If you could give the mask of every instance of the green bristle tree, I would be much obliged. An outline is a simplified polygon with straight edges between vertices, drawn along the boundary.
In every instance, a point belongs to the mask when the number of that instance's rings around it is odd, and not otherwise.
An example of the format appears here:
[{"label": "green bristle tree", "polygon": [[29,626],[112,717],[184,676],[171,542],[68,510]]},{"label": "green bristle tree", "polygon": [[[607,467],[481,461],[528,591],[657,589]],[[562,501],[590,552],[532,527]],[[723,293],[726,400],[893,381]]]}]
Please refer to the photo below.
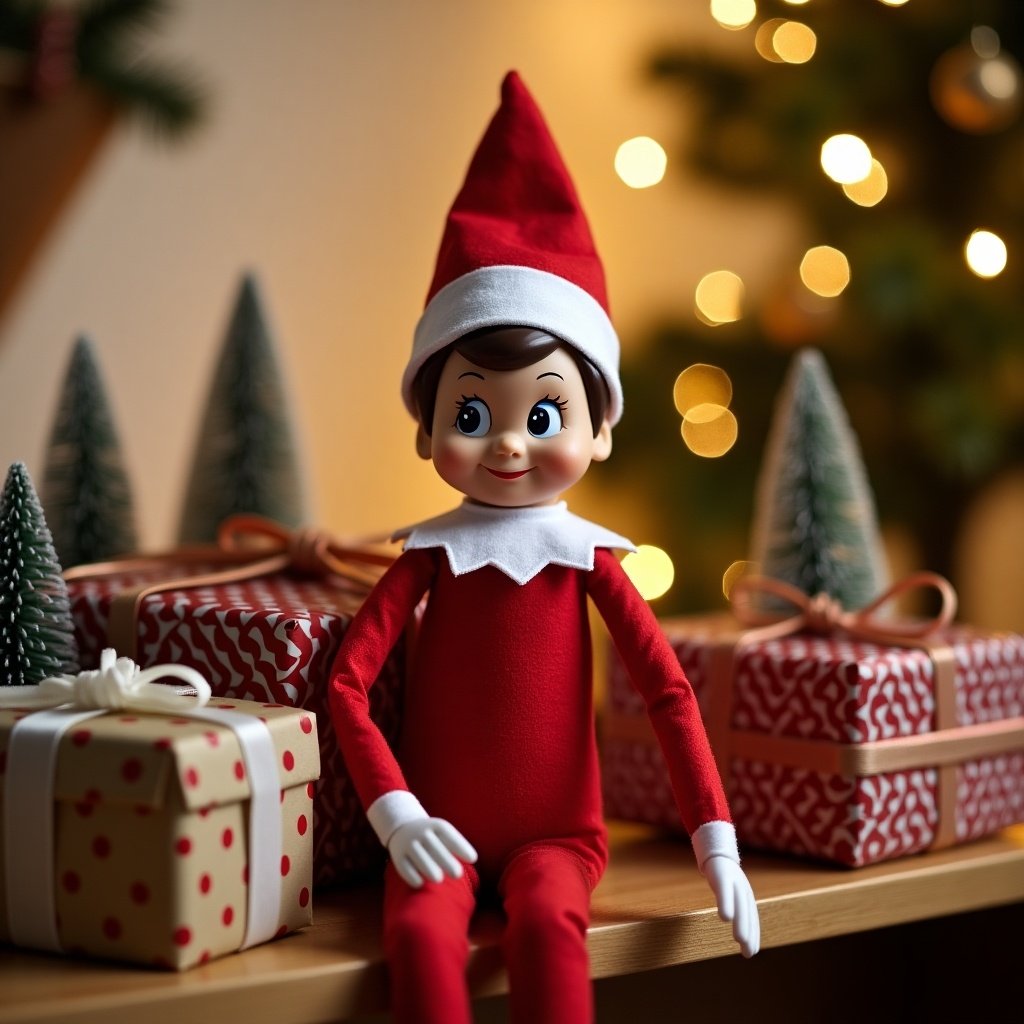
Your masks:
[{"label": "green bristle tree", "polygon": [[26,467],[20,462],[10,467],[0,498],[0,685],[35,685],[48,676],[78,671],[77,651],[66,586],[42,509]]},{"label": "green bristle tree", "polygon": [[757,485],[751,556],[761,574],[788,582],[810,595],[826,593],[848,608],[860,608],[879,595],[888,583],[889,576],[880,539],[872,495],[856,439],[821,352],[806,348],[795,355],[777,402]]},{"label": "green bristle tree", "polygon": [[306,518],[298,460],[279,366],[254,277],[248,274],[243,280],[211,388],[197,444],[181,522],[180,539],[184,542],[214,541],[219,524],[230,515],[240,513],[261,514],[290,526],[299,526]]},{"label": "green bristle tree", "polygon": [[84,335],[76,341],[64,380],[47,452],[41,495],[57,553],[64,568],[106,559],[136,550],[137,544],[131,488],[122,461],[121,448],[92,343]]}]

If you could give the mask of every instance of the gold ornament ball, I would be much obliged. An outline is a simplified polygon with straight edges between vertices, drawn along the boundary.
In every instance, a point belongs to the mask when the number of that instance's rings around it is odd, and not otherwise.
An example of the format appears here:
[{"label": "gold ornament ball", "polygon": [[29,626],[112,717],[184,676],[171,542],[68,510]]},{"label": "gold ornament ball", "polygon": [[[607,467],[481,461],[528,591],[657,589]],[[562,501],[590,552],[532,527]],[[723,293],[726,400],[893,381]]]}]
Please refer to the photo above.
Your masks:
[{"label": "gold ornament ball", "polygon": [[946,52],[936,63],[931,76],[930,89],[933,104],[941,116],[955,129],[974,134],[986,134],[999,131],[1009,126],[1018,117],[1022,101],[1022,78],[1020,65],[1008,54],[1001,51],[990,57],[981,57],[968,42]]}]

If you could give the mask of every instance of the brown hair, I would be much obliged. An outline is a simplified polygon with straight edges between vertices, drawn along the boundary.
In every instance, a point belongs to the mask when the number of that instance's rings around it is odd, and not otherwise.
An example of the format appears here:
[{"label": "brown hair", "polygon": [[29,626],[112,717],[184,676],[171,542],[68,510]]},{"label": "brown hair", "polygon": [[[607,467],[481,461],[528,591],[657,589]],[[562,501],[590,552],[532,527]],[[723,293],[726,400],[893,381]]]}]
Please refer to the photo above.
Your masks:
[{"label": "brown hair", "polygon": [[592,428],[596,437],[607,415],[610,399],[608,388],[603,376],[594,364],[573,346],[543,331],[525,327],[489,327],[472,332],[428,358],[414,379],[413,392],[422,425],[428,436],[432,431],[437,389],[444,366],[453,350],[482,368],[498,371],[516,370],[539,362],[559,348],[565,349],[579,370],[587,399]]}]

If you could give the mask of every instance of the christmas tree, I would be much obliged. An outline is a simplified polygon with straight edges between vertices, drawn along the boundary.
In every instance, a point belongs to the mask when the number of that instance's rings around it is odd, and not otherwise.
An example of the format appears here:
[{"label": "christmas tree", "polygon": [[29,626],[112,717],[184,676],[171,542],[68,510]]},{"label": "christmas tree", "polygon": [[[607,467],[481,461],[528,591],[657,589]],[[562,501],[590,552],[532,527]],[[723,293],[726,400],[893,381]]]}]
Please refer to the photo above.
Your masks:
[{"label": "christmas tree", "polygon": [[[913,540],[912,562],[955,578],[956,534],[968,508],[986,486],[1021,463],[1024,441],[1024,315],[1017,273],[1000,271],[1024,246],[1024,193],[1019,180],[1024,124],[1021,117],[1024,26],[1019,4],[1003,0],[968,5],[955,0],[901,4],[872,0],[854,4],[722,0],[711,8],[724,21],[734,14],[748,48],[744,57],[668,46],[650,60],[652,81],[661,90],[677,90],[686,112],[681,161],[716,187],[775,200],[793,213],[799,239],[765,283],[747,291],[740,309],[719,313],[701,292],[721,285],[712,266],[696,291],[698,317],[668,314],[623,374],[630,410],[615,435],[619,455],[604,473],[627,473],[662,516],[655,537],[686,569],[676,608],[698,609],[722,600],[713,583],[730,561],[745,557],[743,537],[750,521],[753,481],[776,395],[793,349],[811,343],[825,352],[871,473],[883,521]],[[720,365],[732,379],[740,437],[724,458],[696,459],[678,442],[678,423],[667,384],[691,361]]]},{"label": "christmas tree", "polygon": [[0,685],[34,685],[50,675],[78,672],[77,653],[66,587],[42,510],[26,468],[21,462],[10,467],[0,499]]},{"label": "christmas tree", "polygon": [[255,279],[250,275],[244,278],[217,366],[195,452],[180,531],[181,541],[214,541],[219,524],[230,515],[244,512],[266,516],[290,526],[299,526],[306,519],[298,463],[283,384]]},{"label": "christmas tree", "polygon": [[66,372],[48,448],[42,487],[42,499],[58,556],[64,568],[105,559],[137,549],[132,497],[128,479],[122,464],[121,449],[92,344],[82,336],[77,340]]},{"label": "christmas tree", "polygon": [[888,582],[872,499],[857,443],[820,351],[805,349],[795,356],[778,402],[758,482],[751,554],[759,573],[791,583],[809,595],[828,594],[849,610],[863,607],[880,594]]}]

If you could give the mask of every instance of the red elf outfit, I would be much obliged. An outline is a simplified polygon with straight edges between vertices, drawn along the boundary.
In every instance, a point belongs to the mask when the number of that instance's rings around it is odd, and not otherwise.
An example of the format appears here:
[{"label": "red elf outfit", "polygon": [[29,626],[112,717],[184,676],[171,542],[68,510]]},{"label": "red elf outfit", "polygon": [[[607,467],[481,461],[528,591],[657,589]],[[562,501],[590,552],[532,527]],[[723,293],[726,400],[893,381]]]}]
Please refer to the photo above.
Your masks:
[{"label": "red elf outfit", "polygon": [[[666,757],[682,819],[726,916],[744,915],[744,951],[756,950],[756,914],[751,893],[743,908],[722,907],[746,893],[728,808],[692,690],[649,608],[620,567],[612,549],[633,549],[626,539],[569,513],[564,503],[500,508],[467,499],[458,509],[401,532],[406,549],[373,590],[351,625],[331,670],[331,712],[339,743],[371,823],[392,855],[385,883],[385,948],[391,970],[393,1006],[398,1020],[458,1023],[472,1019],[464,975],[468,952],[467,931],[480,884],[497,887],[508,919],[504,942],[513,1021],[582,1024],[593,1019],[586,944],[590,894],[608,862],[593,721],[588,596],[600,612],[648,709]],[[502,85],[502,104],[485,134],[447,221],[437,268],[403,382],[403,399],[415,416],[412,382],[427,359],[474,330],[501,326],[536,327],[577,348],[597,366],[608,387],[610,424],[621,416],[617,339],[608,316],[602,269],[574,189],[538,109],[513,72]],[[401,739],[393,752],[369,716],[368,690],[423,594],[429,594],[413,652]],[[723,898],[718,879],[723,870],[736,889]]]}]

